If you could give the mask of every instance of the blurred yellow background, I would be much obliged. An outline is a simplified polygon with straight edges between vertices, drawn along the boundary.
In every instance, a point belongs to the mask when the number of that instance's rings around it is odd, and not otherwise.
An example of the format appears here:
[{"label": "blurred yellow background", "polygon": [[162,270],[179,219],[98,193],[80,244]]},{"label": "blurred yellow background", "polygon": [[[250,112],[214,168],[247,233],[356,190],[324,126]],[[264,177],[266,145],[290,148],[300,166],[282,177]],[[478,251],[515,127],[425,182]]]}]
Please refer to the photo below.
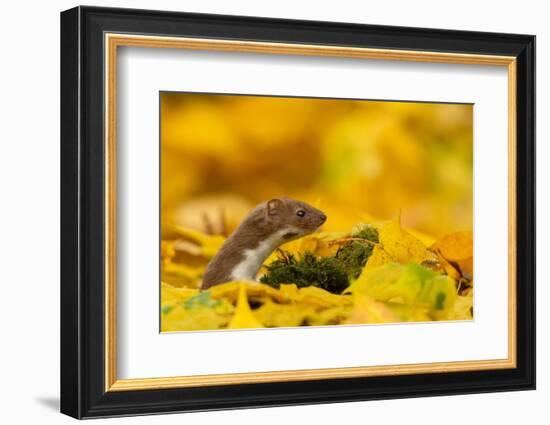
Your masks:
[{"label": "blurred yellow background", "polygon": [[268,199],[284,195],[314,204],[326,212],[328,218],[324,231],[350,231],[352,224],[373,220],[386,220],[401,214],[401,223],[436,238],[448,233],[472,228],[473,143],[472,139],[473,105],[419,103],[175,93],[161,93],[161,199],[163,232],[173,223],[209,234],[229,234],[253,205]]}]

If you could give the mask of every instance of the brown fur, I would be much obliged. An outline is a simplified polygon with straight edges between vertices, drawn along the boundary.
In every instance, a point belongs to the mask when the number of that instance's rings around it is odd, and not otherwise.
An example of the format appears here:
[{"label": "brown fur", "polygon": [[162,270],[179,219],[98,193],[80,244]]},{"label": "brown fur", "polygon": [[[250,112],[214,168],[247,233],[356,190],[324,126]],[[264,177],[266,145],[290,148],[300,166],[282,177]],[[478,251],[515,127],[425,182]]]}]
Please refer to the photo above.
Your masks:
[{"label": "brown fur", "polygon": [[[323,224],[327,217],[323,212],[301,201],[283,197],[264,202],[256,206],[243,220],[234,232],[230,235],[214,258],[210,262],[207,267],[203,279],[201,289],[207,289],[215,285],[233,280],[232,273],[239,264],[245,260],[247,251],[256,249],[261,243],[280,231],[281,239],[275,238],[273,245],[273,250],[277,246],[288,241],[304,236],[313,232]],[[296,214],[302,210],[305,214],[301,217]],[[289,229],[286,234],[283,229]]]}]

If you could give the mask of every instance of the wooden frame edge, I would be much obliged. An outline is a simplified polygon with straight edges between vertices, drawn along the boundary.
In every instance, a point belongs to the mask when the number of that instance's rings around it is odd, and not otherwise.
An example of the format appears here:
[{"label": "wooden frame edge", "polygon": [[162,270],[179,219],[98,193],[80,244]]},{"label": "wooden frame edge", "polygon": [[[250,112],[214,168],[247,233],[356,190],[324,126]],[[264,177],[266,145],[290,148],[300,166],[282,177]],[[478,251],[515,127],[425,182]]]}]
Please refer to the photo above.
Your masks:
[{"label": "wooden frame edge", "polygon": [[[116,33],[104,33],[105,59],[105,122],[104,137],[106,161],[105,176],[105,357],[104,392],[128,391],[257,383],[299,381],[415,374],[510,369],[517,367],[517,310],[516,241],[517,237],[516,220],[516,153],[517,149],[516,108],[516,88],[517,84],[516,57],[508,56],[365,48],[213,39],[120,34]],[[116,379],[116,149],[116,69],[117,48],[122,46],[168,48],[220,51],[335,57],[366,59],[482,65],[506,66],[508,71],[508,189],[509,202],[508,217],[509,238],[508,261],[508,359],[374,366],[245,373],[169,377],[165,378]]]},{"label": "wooden frame edge", "polygon": [[517,365],[517,170],[517,60],[515,59],[508,64],[508,329],[508,355],[515,369]]},{"label": "wooden frame edge", "polygon": [[501,360],[450,362],[380,366],[352,367],[323,369],[313,369],[267,372],[223,374],[191,376],[182,376],[162,378],[126,379],[115,380],[107,391],[119,391],[180,388],[185,387],[194,387],[273,382],[308,381],[326,379],[339,379],[348,378],[408,375],[420,373],[438,373],[503,369],[510,369],[515,367],[515,362],[510,359]]}]

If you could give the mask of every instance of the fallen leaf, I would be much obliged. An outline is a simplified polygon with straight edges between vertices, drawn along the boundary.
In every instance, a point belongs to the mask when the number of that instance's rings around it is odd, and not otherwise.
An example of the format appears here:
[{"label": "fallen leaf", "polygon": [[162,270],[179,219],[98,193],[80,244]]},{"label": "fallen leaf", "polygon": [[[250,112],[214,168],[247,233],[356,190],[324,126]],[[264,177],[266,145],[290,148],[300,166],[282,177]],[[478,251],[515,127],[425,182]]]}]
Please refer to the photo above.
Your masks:
[{"label": "fallen leaf", "polygon": [[169,305],[181,302],[196,295],[199,291],[195,289],[183,288],[177,288],[165,282],[161,282],[161,305]]},{"label": "fallen leaf", "polygon": [[432,245],[431,249],[439,253],[447,262],[457,265],[462,275],[463,276],[469,279],[473,279],[473,236],[471,231],[465,231],[448,234],[440,239]]},{"label": "fallen leaf", "polygon": [[397,261],[389,253],[380,246],[375,246],[371,255],[366,264],[365,269],[372,269],[385,264],[391,263]]},{"label": "fallen leaf", "polygon": [[354,307],[349,318],[344,322],[347,324],[357,324],[380,323],[389,323],[402,321],[397,315],[383,303],[374,300],[361,292],[357,292],[354,296]]},{"label": "fallen leaf", "polygon": [[399,317],[401,321],[406,322],[424,322],[433,321],[433,319],[430,315],[430,311],[427,307],[419,305],[409,305],[389,302],[385,304],[393,313]]},{"label": "fallen leaf", "polygon": [[240,295],[241,287],[245,287],[248,298],[270,298],[278,301],[279,302],[288,302],[288,297],[283,293],[278,291],[274,288],[260,283],[243,281],[236,281],[232,282],[229,282],[211,287],[209,290],[213,298],[218,299],[227,299],[236,304]]},{"label": "fallen leaf", "polygon": [[265,327],[293,327],[302,325],[307,317],[310,315],[314,315],[315,309],[311,306],[299,304],[279,304],[275,303],[268,299],[261,307],[254,311],[254,314]]},{"label": "fallen leaf", "polygon": [[165,261],[162,267],[162,280],[176,287],[199,288],[200,287],[203,271],[203,267],[193,267],[182,264]]},{"label": "fallen leaf", "polygon": [[225,241],[225,237],[218,235],[208,235],[197,230],[181,226],[174,226],[175,232],[189,242],[194,244],[196,251],[190,248],[187,248],[194,252],[189,252],[194,255],[200,254],[208,258],[212,258],[219,250]]},{"label": "fallen leaf", "polygon": [[473,320],[473,290],[467,295],[463,296],[461,295],[457,296],[457,298],[453,307],[449,312],[445,320]]},{"label": "fallen leaf", "polygon": [[335,325],[344,323],[351,314],[353,307],[353,302],[350,302],[349,304],[333,307],[326,308],[315,312],[315,313],[308,316],[305,323],[309,326],[314,326]]},{"label": "fallen leaf", "polygon": [[203,308],[192,310],[187,310],[178,305],[170,309],[163,309],[161,324],[161,332],[213,330],[225,328],[229,322],[231,314],[219,314],[216,310],[208,308]]},{"label": "fallen leaf", "polygon": [[403,264],[412,263],[416,263],[420,264],[424,261],[436,258],[434,254],[428,250],[426,246],[418,239],[402,228],[398,217],[388,223],[379,228],[379,235],[380,243],[383,249],[393,260]]},{"label": "fallen leaf", "polygon": [[417,307],[425,307],[434,318],[439,319],[443,317],[453,305],[456,298],[456,289],[454,281],[447,276],[439,274],[417,264],[412,263],[405,265],[391,263],[369,270],[365,269],[358,279],[352,283],[346,291],[354,295],[360,293],[368,296],[378,301],[391,302]]},{"label": "fallen leaf", "polygon": [[161,294],[161,332],[204,330],[211,330],[225,328],[233,315],[234,309],[233,305],[226,300],[212,300],[207,292],[200,293],[196,290],[170,287],[171,286],[163,282]]},{"label": "fallen leaf", "polygon": [[254,315],[252,311],[248,302],[247,293],[247,288],[246,284],[241,283],[239,287],[239,292],[236,310],[235,313],[228,326],[229,329],[258,328],[265,327],[258,320]]}]

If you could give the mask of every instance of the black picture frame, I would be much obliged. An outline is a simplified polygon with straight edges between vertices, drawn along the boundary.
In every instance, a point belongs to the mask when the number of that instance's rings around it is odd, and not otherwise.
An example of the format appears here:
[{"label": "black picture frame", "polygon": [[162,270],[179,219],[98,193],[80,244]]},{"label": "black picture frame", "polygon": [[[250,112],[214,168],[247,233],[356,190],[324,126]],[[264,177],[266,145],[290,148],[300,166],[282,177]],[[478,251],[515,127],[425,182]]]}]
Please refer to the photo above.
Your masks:
[{"label": "black picture frame", "polygon": [[[61,13],[61,411],[76,418],[81,418],[306,404],[535,389],[535,37],[530,35],[490,33],[275,19],[91,7],[77,7]],[[284,382],[112,392],[105,392],[104,259],[104,185],[105,181],[104,144],[104,36],[105,32],[130,33],[288,43],[513,56],[517,58],[517,165],[516,170],[517,182],[517,312],[517,367],[510,369]]]}]

